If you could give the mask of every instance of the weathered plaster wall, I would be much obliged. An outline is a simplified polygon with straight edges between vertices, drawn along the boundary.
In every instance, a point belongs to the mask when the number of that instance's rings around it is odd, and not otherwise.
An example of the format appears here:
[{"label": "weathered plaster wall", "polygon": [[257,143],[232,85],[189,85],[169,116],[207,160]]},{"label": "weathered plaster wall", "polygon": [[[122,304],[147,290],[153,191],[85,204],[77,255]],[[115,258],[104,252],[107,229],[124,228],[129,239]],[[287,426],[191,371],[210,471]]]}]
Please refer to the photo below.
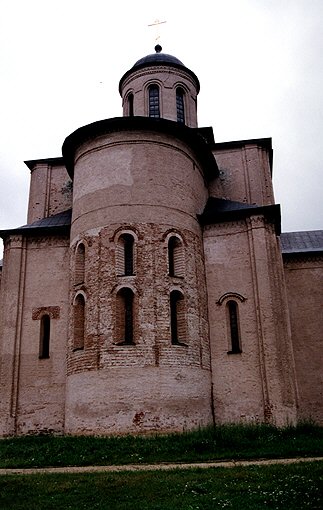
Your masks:
[{"label": "weathered plaster wall", "polygon": [[[29,238],[13,237],[5,244],[5,275],[2,293],[2,304],[5,311],[2,321],[1,352],[1,434],[23,433],[47,431],[64,432],[64,416],[66,365],[66,349],[68,325],[69,269],[69,238]],[[40,321],[42,315],[46,310],[51,315],[50,354],[49,359],[39,359]]]},{"label": "weathered plaster wall", "polygon": [[66,431],[76,433],[117,434],[130,433],[142,433],[154,431],[182,431],[212,423],[210,400],[210,386],[209,371],[203,379],[199,368],[188,367],[182,368],[180,364],[176,367],[157,367],[147,366],[119,367],[69,376],[67,384],[67,395],[68,411],[66,415]]},{"label": "weathered plaster wall", "polygon": [[187,145],[172,137],[149,132],[131,131],[112,134],[96,138],[92,141],[83,144],[76,153],[73,198],[73,223],[71,233],[71,243],[75,242],[78,233],[117,222],[170,224],[174,227],[186,227],[199,233],[200,229],[195,215],[203,211],[207,198],[207,190],[200,165],[193,153]]},{"label": "weathered plaster wall", "polygon": [[26,250],[25,247],[25,242],[21,236],[11,236],[4,244],[4,263],[1,290],[0,329],[0,435],[15,434],[16,399],[15,397],[17,390],[17,378],[19,364],[20,346],[19,337],[21,329],[22,298]]},{"label": "weathered plaster wall", "polygon": [[305,255],[300,254],[285,258],[284,265],[291,322],[291,329],[299,396],[299,408],[298,413],[300,421],[311,419],[323,425],[323,400],[322,396],[323,380],[322,362],[323,358],[323,315],[322,311],[323,293],[323,261],[321,256]]},{"label": "weathered plaster wall", "polygon": [[[280,425],[296,421],[296,411],[295,375],[290,361],[291,347],[286,303],[282,278],[282,263],[273,229],[270,225],[266,225],[261,217],[251,217],[250,220],[209,226],[204,229],[204,245],[209,308],[212,377],[215,419],[220,422],[245,421],[268,421]],[[230,325],[226,304],[231,298],[238,304],[241,345],[242,353],[230,354]]]},{"label": "weathered plaster wall", "polygon": [[65,166],[61,163],[61,158],[57,158],[57,162],[51,159],[49,164],[45,161],[37,162],[31,167],[31,176],[29,197],[28,214],[27,219],[28,223],[62,212],[72,207],[72,183],[67,173]]},{"label": "weathered plaster wall", "polygon": [[274,199],[268,152],[267,149],[256,143],[246,143],[240,147],[228,147],[214,150],[213,153],[217,161],[220,173],[220,177],[211,183],[210,190],[210,196],[251,204],[264,205],[269,205],[274,204]]}]

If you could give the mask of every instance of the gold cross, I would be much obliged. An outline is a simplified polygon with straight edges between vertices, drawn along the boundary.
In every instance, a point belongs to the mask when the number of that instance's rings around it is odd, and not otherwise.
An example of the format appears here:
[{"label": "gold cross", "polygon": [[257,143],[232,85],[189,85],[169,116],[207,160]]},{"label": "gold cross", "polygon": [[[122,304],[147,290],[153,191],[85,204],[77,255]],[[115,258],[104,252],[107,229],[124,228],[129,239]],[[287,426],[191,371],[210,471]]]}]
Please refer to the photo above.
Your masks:
[{"label": "gold cross", "polygon": [[161,21],[158,19],[156,19],[153,23],[149,24],[148,23],[148,27],[156,27],[156,33],[155,42],[157,43],[160,38],[159,25],[166,23],[166,21]]}]

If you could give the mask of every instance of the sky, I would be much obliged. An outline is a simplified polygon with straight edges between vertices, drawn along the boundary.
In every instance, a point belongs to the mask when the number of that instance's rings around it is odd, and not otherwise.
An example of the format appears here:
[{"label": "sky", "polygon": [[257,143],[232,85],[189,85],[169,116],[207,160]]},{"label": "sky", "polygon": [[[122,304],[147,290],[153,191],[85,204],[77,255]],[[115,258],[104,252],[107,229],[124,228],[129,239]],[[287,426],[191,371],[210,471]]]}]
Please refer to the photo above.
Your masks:
[{"label": "sky", "polygon": [[[0,229],[13,228],[26,224],[30,172],[23,161],[61,156],[62,143],[69,134],[79,127],[101,119],[123,116],[118,87],[121,76],[140,58],[153,52],[156,42],[161,44],[164,52],[177,57],[198,76],[201,86],[198,102],[198,127],[213,126],[215,142],[271,137],[274,153],[273,179],[276,202],[281,204],[283,231],[315,230],[322,229],[323,203],[322,191],[323,171],[321,158],[323,125],[323,33],[322,28],[323,0],[201,0],[197,2],[166,0],[158,3],[144,0],[113,2],[105,0],[0,0]],[[160,25],[159,32],[148,26],[158,20],[167,22]]]}]

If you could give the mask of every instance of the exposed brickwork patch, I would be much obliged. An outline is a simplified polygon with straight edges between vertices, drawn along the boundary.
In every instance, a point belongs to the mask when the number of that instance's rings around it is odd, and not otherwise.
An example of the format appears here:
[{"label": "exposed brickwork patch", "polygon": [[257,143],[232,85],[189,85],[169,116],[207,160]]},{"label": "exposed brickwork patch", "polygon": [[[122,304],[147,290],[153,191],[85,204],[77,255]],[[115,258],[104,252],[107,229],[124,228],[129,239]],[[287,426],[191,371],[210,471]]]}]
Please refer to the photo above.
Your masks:
[{"label": "exposed brickwork patch", "polygon": [[51,319],[59,319],[60,315],[60,307],[56,306],[50,306],[46,307],[32,308],[32,319],[35,320],[40,320],[41,318],[44,314],[48,314],[49,315]]}]

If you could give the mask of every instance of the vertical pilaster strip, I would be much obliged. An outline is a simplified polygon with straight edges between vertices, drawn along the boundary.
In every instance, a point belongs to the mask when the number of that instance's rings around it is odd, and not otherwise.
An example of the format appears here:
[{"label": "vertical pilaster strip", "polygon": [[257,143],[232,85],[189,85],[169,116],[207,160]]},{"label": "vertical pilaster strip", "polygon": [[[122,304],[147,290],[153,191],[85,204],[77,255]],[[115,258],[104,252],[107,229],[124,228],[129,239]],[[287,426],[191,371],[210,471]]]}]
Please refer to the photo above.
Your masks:
[{"label": "vertical pilaster strip", "polygon": [[1,366],[0,407],[1,434],[8,435],[15,433],[18,404],[20,358],[22,331],[22,325],[26,261],[26,241],[22,236],[18,235],[7,239],[5,243],[5,259],[4,276],[2,292],[2,307],[6,312],[2,318]]},{"label": "vertical pilaster strip", "polygon": [[263,330],[261,307],[260,289],[259,288],[257,273],[257,258],[255,247],[255,240],[254,236],[252,218],[250,218],[247,232],[248,238],[250,257],[250,261],[255,303],[255,310],[257,325],[257,332],[259,355],[259,360],[264,408],[264,418],[265,422],[269,422],[271,418],[271,409],[269,396],[268,381],[266,370]]},{"label": "vertical pilaster strip", "polygon": [[47,165],[46,172],[46,187],[45,202],[44,204],[45,208],[44,213],[44,217],[48,217],[49,216],[50,206],[50,201],[51,189],[50,191],[51,183],[51,177],[52,167],[49,165]]},{"label": "vertical pilaster strip", "polygon": [[22,238],[20,263],[18,295],[16,326],[16,331],[14,353],[14,361],[13,372],[11,406],[10,413],[14,420],[15,433],[17,433],[18,405],[19,399],[19,382],[21,358],[22,328],[24,304],[26,269],[27,253],[26,246],[27,242],[26,238]]}]

